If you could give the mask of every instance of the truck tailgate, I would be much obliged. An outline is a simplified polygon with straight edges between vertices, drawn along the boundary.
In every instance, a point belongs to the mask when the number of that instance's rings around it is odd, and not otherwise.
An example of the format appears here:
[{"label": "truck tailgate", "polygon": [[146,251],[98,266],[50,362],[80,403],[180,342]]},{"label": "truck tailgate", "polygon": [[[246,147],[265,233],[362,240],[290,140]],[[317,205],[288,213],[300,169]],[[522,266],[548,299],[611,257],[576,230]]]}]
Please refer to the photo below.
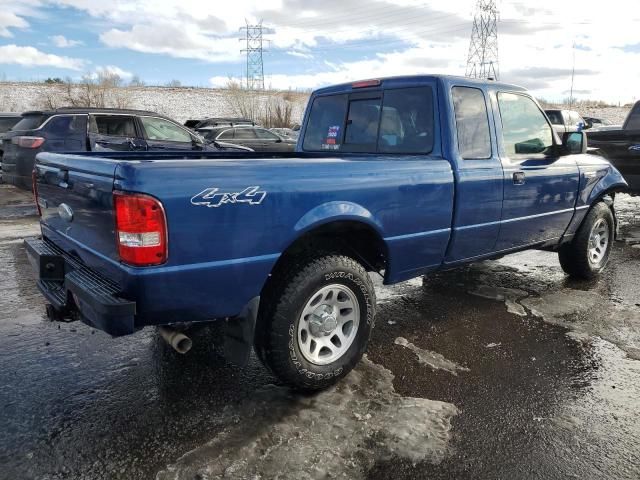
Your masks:
[{"label": "truck tailgate", "polygon": [[42,214],[41,220],[43,235],[51,239],[67,252],[81,258],[87,265],[105,267],[105,258],[118,262],[118,258],[115,240],[115,221],[113,211],[113,193],[114,172],[119,161],[92,157],[85,157],[78,155],[60,155],[42,153],[38,155],[35,168],[37,185],[38,201]]}]

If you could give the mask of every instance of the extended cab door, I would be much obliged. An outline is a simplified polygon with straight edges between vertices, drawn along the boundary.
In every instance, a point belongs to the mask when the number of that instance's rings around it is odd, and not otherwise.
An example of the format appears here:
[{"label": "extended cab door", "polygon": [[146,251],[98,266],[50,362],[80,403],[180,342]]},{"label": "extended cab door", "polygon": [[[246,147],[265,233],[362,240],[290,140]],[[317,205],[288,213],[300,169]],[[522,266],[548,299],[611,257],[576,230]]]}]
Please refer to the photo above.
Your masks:
[{"label": "extended cab door", "polygon": [[491,118],[490,100],[482,89],[468,86],[453,86],[450,91],[454,121],[452,130],[454,138],[453,160],[455,164],[456,189],[452,237],[446,256],[445,263],[449,264],[485,255],[493,252],[498,238],[502,211],[503,191],[503,171],[495,138],[495,128]]},{"label": "extended cab door", "polygon": [[134,117],[129,115],[109,114],[93,114],[89,116],[89,145],[91,151],[121,151],[146,150],[146,144],[137,130]]},{"label": "extended cab door", "polygon": [[500,232],[496,250],[505,250],[560,239],[573,216],[579,185],[579,170],[572,156],[557,156],[559,152],[551,126],[535,101],[524,92],[498,92],[495,97],[496,123],[500,145],[500,154],[504,171],[504,197]]},{"label": "extended cab door", "polygon": [[193,135],[184,128],[165,119],[157,117],[141,116],[140,121],[146,143],[148,150],[202,150],[203,146]]}]

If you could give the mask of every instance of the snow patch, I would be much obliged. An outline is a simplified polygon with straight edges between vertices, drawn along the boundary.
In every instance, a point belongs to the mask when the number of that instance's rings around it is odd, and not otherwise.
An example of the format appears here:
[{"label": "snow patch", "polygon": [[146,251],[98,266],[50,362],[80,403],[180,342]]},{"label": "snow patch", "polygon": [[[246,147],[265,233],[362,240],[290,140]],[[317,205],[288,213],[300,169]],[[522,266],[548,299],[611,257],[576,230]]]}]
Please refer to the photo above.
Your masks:
[{"label": "snow patch", "polygon": [[270,386],[257,392],[254,398],[237,408],[229,407],[229,418],[240,419],[208,443],[186,454],[156,476],[157,480],[180,479],[241,479],[254,478],[303,479],[338,478],[363,479],[377,460],[397,456],[416,462],[425,461],[439,463],[448,453],[452,417],[459,412],[453,404],[421,398],[404,397],[396,393],[393,386],[394,375],[385,368],[370,361],[365,357],[355,370],[337,385],[314,396],[300,396],[283,387]]},{"label": "snow patch", "polygon": [[469,369],[460,365],[453,361],[447,359],[442,355],[436,352],[422,349],[409,342],[405,337],[399,337],[395,339],[394,344],[402,346],[412,351],[417,356],[419,363],[428,365],[430,367],[435,370],[445,370],[452,374],[457,376],[458,371],[469,371]]}]

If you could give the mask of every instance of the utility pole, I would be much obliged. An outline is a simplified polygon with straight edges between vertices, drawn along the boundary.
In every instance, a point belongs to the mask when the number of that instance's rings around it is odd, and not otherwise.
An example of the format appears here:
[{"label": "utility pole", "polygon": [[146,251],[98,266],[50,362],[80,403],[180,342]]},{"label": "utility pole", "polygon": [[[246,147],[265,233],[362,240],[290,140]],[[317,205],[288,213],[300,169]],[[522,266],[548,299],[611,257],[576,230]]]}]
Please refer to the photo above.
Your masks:
[{"label": "utility pole", "polygon": [[498,48],[498,30],[497,28],[499,13],[495,0],[478,0],[475,8],[473,26],[468,55],[465,76],[473,78],[490,79],[499,80]]},{"label": "utility pole", "polygon": [[246,88],[249,90],[264,90],[263,45],[264,45],[263,36],[264,28],[261,21],[257,24],[251,25],[247,22],[240,30],[245,32],[245,36],[241,40],[245,41],[245,48],[240,51],[246,54]]},{"label": "utility pole", "polygon": [[570,110],[573,106],[573,91],[574,87],[575,67],[575,55],[576,45],[574,40],[573,47],[573,61],[572,66],[571,85],[570,90],[569,105]]}]

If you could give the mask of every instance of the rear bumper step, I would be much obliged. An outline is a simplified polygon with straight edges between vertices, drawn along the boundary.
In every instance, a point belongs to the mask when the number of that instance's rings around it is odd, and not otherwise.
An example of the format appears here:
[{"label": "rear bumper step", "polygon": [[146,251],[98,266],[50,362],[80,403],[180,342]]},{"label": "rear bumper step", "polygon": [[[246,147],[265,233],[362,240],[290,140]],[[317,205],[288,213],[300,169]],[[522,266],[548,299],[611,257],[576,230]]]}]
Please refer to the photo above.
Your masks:
[{"label": "rear bumper step", "polygon": [[50,241],[34,238],[25,240],[27,255],[37,275],[37,285],[45,297],[52,305],[54,309],[62,314],[71,315],[76,311],[80,314],[80,319],[87,324],[115,336],[126,335],[135,332],[134,322],[136,310],[136,303],[119,297],[119,286],[115,283],[84,265],[76,258],[65,252]]}]

